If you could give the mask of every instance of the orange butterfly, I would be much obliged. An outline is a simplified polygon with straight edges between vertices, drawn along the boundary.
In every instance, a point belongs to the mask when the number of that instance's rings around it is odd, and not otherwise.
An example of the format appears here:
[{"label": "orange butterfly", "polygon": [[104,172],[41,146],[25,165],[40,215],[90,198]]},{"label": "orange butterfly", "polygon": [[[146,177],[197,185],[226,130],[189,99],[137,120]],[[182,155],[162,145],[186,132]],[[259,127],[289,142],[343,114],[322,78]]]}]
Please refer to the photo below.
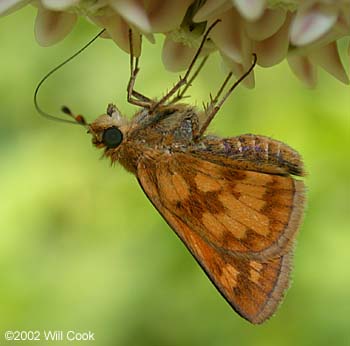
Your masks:
[{"label": "orange butterfly", "polygon": [[[304,183],[293,176],[304,176],[303,165],[299,154],[284,143],[266,137],[249,134],[231,138],[221,138],[204,134],[210,122],[232,91],[251,71],[255,65],[257,57],[251,67],[226,93],[219,102],[220,94],[232,74],[230,73],[223,86],[203,112],[192,106],[178,103],[193,79],[188,78],[215,22],[205,33],[201,44],[184,77],[160,100],[151,100],[133,89],[138,71],[138,59],[133,57],[132,38],[130,31],[131,76],[128,87],[128,102],[142,107],[130,121],[122,116],[116,106],[108,105],[107,112],[88,125],[82,116],[75,116],[65,107],[65,112],[74,117],[77,122],[87,127],[95,146],[104,149],[104,155],[113,162],[117,161],[136,176],[142,188],[152,203],[184,243],[217,288],[233,308],[243,317],[253,323],[262,323],[275,312],[289,283],[292,255],[296,235],[301,224],[304,208]],[[201,65],[194,75],[198,74]]]}]

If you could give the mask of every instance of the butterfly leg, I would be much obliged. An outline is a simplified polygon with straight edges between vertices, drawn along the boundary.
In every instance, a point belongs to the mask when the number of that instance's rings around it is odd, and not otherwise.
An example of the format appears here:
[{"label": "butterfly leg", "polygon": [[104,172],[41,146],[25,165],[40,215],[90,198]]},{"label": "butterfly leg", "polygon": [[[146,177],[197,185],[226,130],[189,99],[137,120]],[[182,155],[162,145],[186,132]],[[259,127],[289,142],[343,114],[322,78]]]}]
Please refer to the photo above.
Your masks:
[{"label": "butterfly leg", "polygon": [[201,62],[197,69],[195,71],[193,75],[190,79],[186,84],[185,86],[181,91],[179,90],[177,94],[173,99],[169,101],[169,104],[173,104],[184,98],[189,97],[184,95],[188,89],[196,78],[202,69],[207,60],[209,56],[208,55],[204,57]]},{"label": "butterfly leg", "polygon": [[[139,57],[135,57],[133,52],[132,31],[130,28],[129,32],[129,36],[130,58],[130,77],[127,89],[127,101],[132,104],[142,107],[146,107],[149,108],[153,102],[152,101],[151,99],[136,91],[134,88],[135,83],[137,74],[138,74],[139,70],[138,63],[139,65]],[[142,37],[141,34],[140,37]]]},{"label": "butterfly leg", "polygon": [[229,73],[220,89],[215,97],[216,98],[211,98],[211,102],[210,102],[208,107],[205,108],[206,118],[199,130],[195,135],[195,139],[199,139],[203,134],[209,125],[212,120],[215,116],[224,103],[231,94],[236,87],[247,77],[254,68],[256,64],[257,60],[256,54],[253,54],[254,59],[252,64],[250,68],[233,84],[225,94],[219,102],[219,97],[220,97],[225,87],[229,81],[232,76],[232,72]]},{"label": "butterfly leg", "polygon": [[188,78],[202,50],[204,45],[208,38],[210,32],[213,28],[213,27],[221,21],[218,19],[208,28],[204,35],[199,47],[190,64],[184,76],[185,77],[180,77],[180,80],[161,98],[158,102],[154,103],[150,109],[150,111],[153,111],[166,102],[183,86],[189,84],[188,82]]}]

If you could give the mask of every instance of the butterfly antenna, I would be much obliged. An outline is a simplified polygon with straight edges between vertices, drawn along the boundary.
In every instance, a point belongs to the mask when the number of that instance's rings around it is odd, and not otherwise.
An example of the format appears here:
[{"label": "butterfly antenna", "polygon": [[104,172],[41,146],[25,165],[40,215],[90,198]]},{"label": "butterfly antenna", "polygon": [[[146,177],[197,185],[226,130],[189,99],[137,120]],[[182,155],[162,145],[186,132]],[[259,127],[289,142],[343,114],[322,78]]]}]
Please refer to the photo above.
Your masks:
[{"label": "butterfly antenna", "polygon": [[63,113],[67,114],[73,117],[76,121],[64,119],[50,114],[42,110],[43,109],[39,106],[38,99],[38,93],[41,87],[46,80],[54,73],[77,56],[92,44],[106,29],[101,30],[96,36],[87,43],[75,53],[57,66],[50,71],[41,79],[36,88],[34,92],[34,96],[33,101],[34,101],[34,105],[39,114],[49,119],[61,122],[68,123],[83,125],[83,121],[78,120],[82,116],[74,116],[68,107],[64,106],[62,109]]}]

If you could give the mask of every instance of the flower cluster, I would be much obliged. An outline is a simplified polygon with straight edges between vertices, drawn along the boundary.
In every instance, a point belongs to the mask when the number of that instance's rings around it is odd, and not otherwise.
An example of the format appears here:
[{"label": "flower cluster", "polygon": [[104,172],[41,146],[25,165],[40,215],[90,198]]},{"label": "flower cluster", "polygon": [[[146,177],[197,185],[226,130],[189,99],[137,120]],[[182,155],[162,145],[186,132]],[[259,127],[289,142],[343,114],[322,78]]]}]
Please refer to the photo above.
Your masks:
[{"label": "flower cluster", "polygon": [[[71,31],[79,15],[87,17],[98,26],[106,29],[105,36],[111,38],[125,51],[129,52],[128,35],[129,28],[143,35],[153,43],[153,33],[162,33],[166,35],[162,55],[163,63],[168,70],[180,71],[186,68],[200,43],[201,37],[207,27],[217,19],[221,19],[220,23],[214,27],[210,35],[210,40],[205,44],[203,54],[218,50],[227,66],[238,76],[251,64],[253,51],[258,55],[258,64],[263,67],[269,67],[277,64],[286,58],[292,71],[302,80],[310,86],[315,86],[317,78],[316,68],[319,66],[344,83],[349,83],[349,79],[341,61],[337,45],[338,39],[350,35],[350,0],[181,0],[177,1],[167,0],[0,0],[0,15],[5,15],[30,3],[38,8],[35,26],[35,33],[37,41],[44,46],[52,45],[62,39]],[[135,34],[134,48],[136,55],[140,54],[139,35]],[[254,76],[252,75],[245,82],[247,86],[254,86]]]}]

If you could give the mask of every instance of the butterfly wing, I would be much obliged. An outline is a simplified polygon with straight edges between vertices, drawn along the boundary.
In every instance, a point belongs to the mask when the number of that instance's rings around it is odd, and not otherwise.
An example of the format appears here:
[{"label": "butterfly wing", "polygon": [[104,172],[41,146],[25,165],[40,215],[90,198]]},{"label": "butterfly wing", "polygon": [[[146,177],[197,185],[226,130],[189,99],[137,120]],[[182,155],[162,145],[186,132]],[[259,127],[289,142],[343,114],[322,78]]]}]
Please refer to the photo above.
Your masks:
[{"label": "butterfly wing", "polygon": [[147,156],[139,163],[137,173],[138,179],[147,196],[185,244],[215,285],[235,310],[242,316],[253,323],[261,323],[272,315],[282,298],[289,281],[291,254],[294,237],[300,222],[301,212],[293,213],[302,199],[302,182],[295,181],[293,178],[240,170],[214,163],[183,153],[172,153],[154,157]]},{"label": "butterfly wing", "polygon": [[155,158],[145,159],[138,167],[138,175],[143,186],[142,177],[145,174],[151,175],[162,206],[170,211],[204,239],[212,246],[221,251],[237,256],[263,260],[287,252],[298,229],[302,219],[304,199],[304,182],[293,179],[290,175],[286,176],[275,175],[238,169],[207,161],[189,154],[179,153],[171,153]]}]

